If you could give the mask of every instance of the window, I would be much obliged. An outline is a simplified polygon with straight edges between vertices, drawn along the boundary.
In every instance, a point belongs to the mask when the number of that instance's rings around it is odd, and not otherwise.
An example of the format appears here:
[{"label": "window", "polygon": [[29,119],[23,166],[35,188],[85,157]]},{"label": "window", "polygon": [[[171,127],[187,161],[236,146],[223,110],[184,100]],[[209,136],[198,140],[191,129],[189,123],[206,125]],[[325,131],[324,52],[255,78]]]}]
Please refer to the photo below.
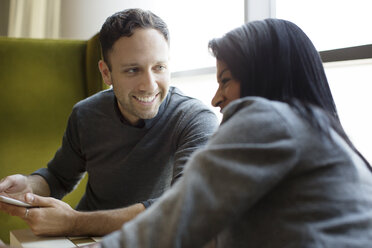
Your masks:
[{"label": "window", "polygon": [[372,15],[369,13],[372,8],[372,1],[368,0],[356,0],[352,1],[344,0],[307,0],[276,0],[276,17],[289,20],[295,23],[304,30],[319,51],[326,50],[337,49],[320,53],[327,56],[326,60],[322,55],[323,61],[340,61],[324,63],[327,76],[341,121],[345,130],[352,141],[357,148],[369,161],[372,161],[372,151],[370,143],[372,139],[372,118],[370,114],[370,106],[372,106],[372,101],[369,96],[372,89],[372,45],[362,46],[360,45],[372,44],[372,32],[369,31],[372,20]]},{"label": "window", "polygon": [[164,9],[153,6],[153,11],[163,18],[169,26],[171,45],[171,58],[172,84],[188,95],[199,99],[214,111],[219,119],[223,119],[218,108],[211,107],[211,100],[218,86],[215,74],[215,58],[208,52],[208,42],[213,38],[220,37],[227,32],[243,24],[245,16],[245,4],[244,0],[234,0],[230,1],[218,0],[194,0],[182,1],[166,0],[168,7]]},{"label": "window", "polygon": [[372,59],[366,59],[344,62],[338,62],[326,63],[325,66],[327,76],[341,121],[346,132],[358,150],[366,157],[368,161],[372,162],[372,154],[371,145],[372,133],[371,129],[372,125],[372,118],[370,106],[372,106],[372,100],[369,93],[372,91]]},{"label": "window", "polygon": [[372,34],[371,29],[372,17],[371,13],[372,7],[372,1],[368,0],[282,0],[276,0],[276,17],[291,21],[300,26],[313,42],[316,48],[321,51],[324,50],[368,44],[372,44]]},{"label": "window", "polygon": [[162,8],[153,7],[154,12],[163,18],[169,27],[171,43],[171,69],[173,72],[178,71],[182,71],[215,66],[214,58],[209,53],[207,48],[208,42],[211,38],[219,37],[230,30],[244,23],[244,0],[239,0],[227,1],[221,0],[193,0],[183,1],[165,0]]},{"label": "window", "polygon": [[211,106],[211,101],[218,87],[218,84],[216,78],[215,71],[210,73],[204,73],[200,75],[189,75],[177,77],[172,77],[172,84],[178,88],[184,93],[189,96],[191,96],[200,100],[215,113],[219,120],[222,120],[222,114],[219,112],[221,108],[216,108]]}]

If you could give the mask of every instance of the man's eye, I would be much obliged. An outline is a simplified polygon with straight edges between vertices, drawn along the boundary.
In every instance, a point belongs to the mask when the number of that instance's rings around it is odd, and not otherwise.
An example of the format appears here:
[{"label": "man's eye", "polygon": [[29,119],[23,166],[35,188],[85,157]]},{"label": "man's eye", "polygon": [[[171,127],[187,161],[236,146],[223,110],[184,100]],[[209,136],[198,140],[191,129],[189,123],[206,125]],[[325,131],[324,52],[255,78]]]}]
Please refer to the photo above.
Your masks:
[{"label": "man's eye", "polygon": [[157,65],[156,68],[156,70],[161,71],[167,70],[165,69],[167,68],[163,65]]},{"label": "man's eye", "polygon": [[138,72],[138,68],[130,68],[124,71],[127,73],[133,73]]}]

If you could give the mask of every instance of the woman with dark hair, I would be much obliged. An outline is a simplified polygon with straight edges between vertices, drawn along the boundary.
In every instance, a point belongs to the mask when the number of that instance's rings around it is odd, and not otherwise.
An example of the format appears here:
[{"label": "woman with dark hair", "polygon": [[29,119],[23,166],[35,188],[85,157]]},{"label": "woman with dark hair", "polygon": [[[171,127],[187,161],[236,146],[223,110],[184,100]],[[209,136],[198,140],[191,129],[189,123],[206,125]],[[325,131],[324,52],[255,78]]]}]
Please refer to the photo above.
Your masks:
[{"label": "woman with dark hair", "polygon": [[347,137],[340,123],[319,55],[309,39],[295,24],[274,18],[246,24],[228,33],[221,38],[212,40],[209,46],[217,60],[217,79],[219,87],[212,101],[213,106],[220,107],[224,117],[218,130],[205,147],[195,152],[186,166],[184,176],[150,208],[116,232],[104,238],[100,246],[108,247],[201,247],[213,239],[217,247],[371,247],[372,241],[372,178],[371,167],[355,148]]},{"label": "woman with dark hair", "polygon": [[[240,97],[255,96],[261,97],[271,100],[283,102],[288,104],[313,126],[323,133],[328,134],[328,124],[342,137],[355,152],[365,160],[363,156],[356,150],[342,128],[319,54],[311,41],[299,27],[289,21],[274,19],[265,19],[267,20],[253,22],[231,31],[222,38],[214,39],[209,42],[209,48],[220,64],[219,68],[229,68],[230,76],[240,85]],[[212,101],[212,106],[223,108],[227,103],[218,95],[224,91],[218,91]],[[316,116],[312,107],[319,107],[327,117]],[[219,87],[226,87],[222,81]],[[329,122],[322,125],[322,121]],[[316,117],[324,119],[319,121]]]}]

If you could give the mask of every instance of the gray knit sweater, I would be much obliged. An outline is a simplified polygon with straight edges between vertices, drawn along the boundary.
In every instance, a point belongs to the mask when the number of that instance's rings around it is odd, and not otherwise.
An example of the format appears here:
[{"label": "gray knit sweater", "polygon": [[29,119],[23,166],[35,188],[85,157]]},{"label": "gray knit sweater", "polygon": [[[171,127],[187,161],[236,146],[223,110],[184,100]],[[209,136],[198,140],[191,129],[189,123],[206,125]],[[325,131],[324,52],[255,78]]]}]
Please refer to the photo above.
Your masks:
[{"label": "gray knit sweater", "polygon": [[[184,176],[154,204],[132,221],[125,224],[122,229],[104,238],[102,246],[111,248],[124,247],[136,248],[143,247],[161,248],[174,247],[200,247],[213,238],[217,239],[217,247],[235,248],[244,247],[265,247],[269,248],[284,247],[304,248],[309,247],[372,247],[372,173],[366,165],[331,128],[329,137],[322,135],[301,118],[286,104],[255,97],[248,97],[233,102],[225,109],[223,122],[218,130],[203,149],[195,153],[186,165]],[[320,117],[324,114],[315,110]]]},{"label": "gray knit sweater", "polygon": [[75,187],[86,171],[89,175],[85,194],[77,206],[77,210],[98,210],[124,207],[135,203],[142,202],[147,206],[151,203],[151,199],[159,197],[170,185],[172,180],[177,179],[182,173],[184,165],[192,152],[204,145],[209,137],[216,129],[218,125],[218,121],[214,113],[198,100],[184,95],[176,88],[171,87],[166,98],[160,107],[157,116],[152,119],[144,120],[144,126],[139,128],[129,125],[121,116],[113,91],[109,90],[103,91],[76,104],[69,119],[62,145],[46,168],[42,168],[35,172],[45,178],[51,188],[51,196],[61,198]]}]

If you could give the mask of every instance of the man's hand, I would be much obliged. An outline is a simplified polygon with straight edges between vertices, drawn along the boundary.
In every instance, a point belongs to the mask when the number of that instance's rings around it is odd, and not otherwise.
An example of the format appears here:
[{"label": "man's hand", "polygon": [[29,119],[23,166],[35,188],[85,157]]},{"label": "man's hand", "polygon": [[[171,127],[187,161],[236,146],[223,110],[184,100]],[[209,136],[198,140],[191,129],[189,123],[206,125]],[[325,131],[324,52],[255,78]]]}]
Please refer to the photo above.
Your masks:
[{"label": "man's hand", "polygon": [[0,182],[0,194],[7,196],[11,196],[11,197],[19,200],[24,201],[24,195],[27,193],[32,193],[33,191],[31,187],[28,182],[27,176],[16,174],[17,175],[13,175],[3,178]]},{"label": "man's hand", "polygon": [[[25,194],[33,191],[31,187],[28,183],[27,177],[23,175],[17,174],[18,175],[14,175],[3,178],[0,182],[0,194],[6,196],[17,199],[23,201],[25,201]],[[25,212],[24,208],[18,207],[8,204],[0,202],[0,210],[6,212],[6,213],[14,216],[18,216],[23,215],[21,214]]]},{"label": "man's hand", "polygon": [[105,210],[90,212],[79,212],[73,209],[67,204],[59,200],[49,197],[43,197],[31,193],[27,193],[24,201],[35,207],[29,208],[20,207],[0,202],[0,208],[11,215],[21,217],[30,227],[30,228],[35,235],[48,236],[80,236],[84,235],[95,236],[103,236],[119,229],[120,229],[123,224],[129,221],[145,210],[144,205],[140,203],[124,208],[109,210]]},{"label": "man's hand", "polygon": [[[3,178],[0,182],[0,194],[6,196],[17,199],[22,201],[26,201],[25,196],[28,193],[33,193],[46,196],[49,196],[50,193],[49,186],[45,180],[45,179],[38,175],[34,175],[26,176],[18,174],[13,175]],[[18,207],[8,204],[0,202],[0,210],[5,212],[11,215],[20,217],[24,216],[25,212],[25,208]]]},{"label": "man's hand", "polygon": [[18,216],[25,220],[30,227],[32,231],[35,235],[52,236],[59,236],[74,235],[75,226],[76,224],[77,212],[73,209],[66,203],[56,199],[49,197],[44,197],[33,194],[28,193],[26,196],[26,202],[30,204],[36,208],[27,208],[29,209],[22,208],[24,213],[20,213]]},{"label": "man's hand", "polygon": [[3,178],[0,182],[0,194],[8,196],[19,200],[24,201],[24,197],[26,193],[32,193],[43,196],[50,196],[50,191],[49,186],[45,179],[38,175],[29,175],[27,176],[19,174],[15,174],[17,175],[13,175]]},{"label": "man's hand", "polygon": [[0,209],[8,213],[13,216],[17,216],[23,219],[30,227],[30,228],[35,235],[52,236],[74,235],[77,211],[73,210],[68,204],[56,199],[48,197],[42,197],[28,192],[25,197],[25,201],[35,207],[29,208],[20,207],[5,203],[0,203]]}]

